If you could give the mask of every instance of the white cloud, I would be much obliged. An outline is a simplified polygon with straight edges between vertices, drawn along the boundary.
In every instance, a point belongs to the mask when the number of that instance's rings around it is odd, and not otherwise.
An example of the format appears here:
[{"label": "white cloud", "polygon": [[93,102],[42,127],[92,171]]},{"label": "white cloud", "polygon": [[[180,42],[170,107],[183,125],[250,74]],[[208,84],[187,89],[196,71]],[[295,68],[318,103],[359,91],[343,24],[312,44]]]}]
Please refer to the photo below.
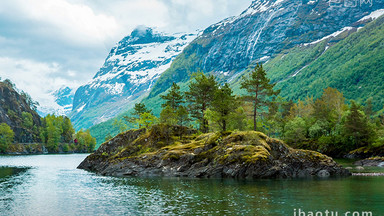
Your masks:
[{"label": "white cloud", "polygon": [[60,65],[56,63],[49,63],[35,62],[30,60],[20,59],[16,59],[5,57],[0,57],[0,76],[3,80],[8,79],[15,83],[17,88],[26,92],[31,95],[33,99],[39,102],[41,106],[52,107],[56,107],[57,105],[54,101],[54,99],[51,94],[54,90],[58,89],[62,86],[68,86],[72,88],[78,87],[81,84],[72,80],[68,80],[54,75],[58,73],[63,73],[62,69]]},{"label": "white cloud", "polygon": [[53,105],[53,98],[49,96],[49,92],[57,89],[64,85],[74,87],[87,82],[96,74],[113,45],[127,35],[138,25],[144,25],[157,28],[161,31],[173,32],[202,30],[206,27],[229,16],[240,14],[253,1],[250,0],[128,0],[0,0],[0,77],[9,78],[16,83],[18,88],[28,92],[32,97],[43,105]]},{"label": "white cloud", "polygon": [[102,43],[106,40],[112,38],[119,31],[119,27],[114,17],[99,13],[95,13],[89,6],[81,4],[72,4],[63,0],[12,0],[12,2],[0,3],[3,10],[0,11],[2,14],[6,14],[16,20],[19,20],[26,23],[31,23],[32,25],[28,30],[30,33],[44,36],[55,37],[63,40],[67,40],[75,43],[78,45],[94,45],[98,43]]}]

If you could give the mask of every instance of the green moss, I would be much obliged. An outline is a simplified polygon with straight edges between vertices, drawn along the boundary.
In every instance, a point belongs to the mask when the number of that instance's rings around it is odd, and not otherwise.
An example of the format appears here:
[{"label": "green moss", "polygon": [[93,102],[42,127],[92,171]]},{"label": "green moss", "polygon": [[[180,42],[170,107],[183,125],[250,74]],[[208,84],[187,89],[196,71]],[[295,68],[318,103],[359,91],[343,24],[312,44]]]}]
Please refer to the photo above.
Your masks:
[{"label": "green moss", "polygon": [[379,160],[384,161],[384,157],[370,157],[372,158],[368,158],[368,160]]},{"label": "green moss", "polygon": [[327,156],[317,152],[308,150],[292,150],[292,154],[297,157],[305,159],[311,161],[315,163],[325,162],[329,162],[331,159],[331,158]]},{"label": "green moss", "polygon": [[168,160],[169,159],[174,161],[179,160],[182,155],[186,154],[186,152],[182,150],[171,150],[169,151],[164,155],[162,159],[164,160]]}]

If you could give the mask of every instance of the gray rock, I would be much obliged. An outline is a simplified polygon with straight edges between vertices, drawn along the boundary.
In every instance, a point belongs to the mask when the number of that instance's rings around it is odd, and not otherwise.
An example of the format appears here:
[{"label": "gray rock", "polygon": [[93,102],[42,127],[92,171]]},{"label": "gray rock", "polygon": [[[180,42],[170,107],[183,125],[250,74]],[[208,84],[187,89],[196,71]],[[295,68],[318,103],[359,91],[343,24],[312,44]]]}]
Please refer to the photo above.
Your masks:
[{"label": "gray rock", "polygon": [[326,178],[324,177],[329,177],[330,175],[329,171],[325,170],[322,170],[318,172],[317,176],[319,177]]},{"label": "gray rock", "polygon": [[[197,178],[235,178],[246,179],[269,178],[291,178],[317,176],[321,177],[336,176],[347,176],[351,173],[339,165],[331,158],[316,152],[292,149],[277,139],[272,139],[261,133],[252,131],[246,132],[236,132],[223,134],[217,133],[207,135],[203,134],[196,138],[186,138],[176,146],[171,139],[159,136],[159,134],[166,134],[171,137],[179,137],[178,131],[183,131],[190,135],[194,131],[180,128],[176,126],[169,128],[157,124],[148,133],[143,130],[133,130],[119,135],[103,145],[94,153],[89,156],[77,167],[104,175],[117,176],[181,176]],[[153,149],[147,153],[141,153],[143,147]],[[168,133],[161,132],[166,129]],[[203,150],[196,151],[198,148]]]}]

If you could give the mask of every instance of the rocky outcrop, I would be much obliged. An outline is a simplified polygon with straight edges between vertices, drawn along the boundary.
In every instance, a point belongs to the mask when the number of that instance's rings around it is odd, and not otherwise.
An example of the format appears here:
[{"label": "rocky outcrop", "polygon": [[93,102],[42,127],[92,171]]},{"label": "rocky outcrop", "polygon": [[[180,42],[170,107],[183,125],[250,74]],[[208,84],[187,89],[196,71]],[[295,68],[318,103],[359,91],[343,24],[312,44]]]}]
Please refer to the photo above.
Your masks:
[{"label": "rocky outcrop", "polygon": [[231,132],[196,135],[194,131],[184,127],[174,126],[156,125],[150,130],[133,130],[120,134],[104,144],[94,153],[88,156],[77,168],[95,172],[102,175],[115,176],[173,176],[215,178],[287,178],[317,176],[321,177],[334,176],[348,176],[349,172],[336,163],[332,158],[313,151],[297,150],[289,147],[279,140],[270,138],[259,132]]},{"label": "rocky outcrop", "polygon": [[371,166],[384,167],[384,157],[371,157],[373,158],[363,159],[365,160],[360,160],[355,162],[354,165],[359,166]]},{"label": "rocky outcrop", "polygon": [[[5,123],[9,125],[15,134],[15,141],[22,143],[31,143],[40,141],[38,128],[41,126],[40,117],[34,109],[33,106],[33,102],[29,95],[23,92],[19,93],[19,92],[15,90],[14,84],[7,80],[0,83],[0,123]],[[27,116],[31,122],[28,124],[25,123],[26,113],[27,113],[31,116]],[[30,126],[32,123],[32,127]]]},{"label": "rocky outcrop", "polygon": [[327,0],[256,0],[240,15],[226,19],[205,29],[203,33],[187,46],[167,71],[163,73],[149,95],[150,98],[162,93],[172,85],[172,81],[187,81],[191,73],[200,70],[207,72],[218,72],[224,74],[227,81],[234,79],[248,66],[256,62],[265,62],[283,50],[289,49],[298,45],[317,41],[333,34],[347,27],[360,27],[362,23],[360,19],[374,11],[383,8],[383,0],[378,0],[372,5],[366,2],[354,7],[342,4],[348,1],[339,1],[336,5]]}]

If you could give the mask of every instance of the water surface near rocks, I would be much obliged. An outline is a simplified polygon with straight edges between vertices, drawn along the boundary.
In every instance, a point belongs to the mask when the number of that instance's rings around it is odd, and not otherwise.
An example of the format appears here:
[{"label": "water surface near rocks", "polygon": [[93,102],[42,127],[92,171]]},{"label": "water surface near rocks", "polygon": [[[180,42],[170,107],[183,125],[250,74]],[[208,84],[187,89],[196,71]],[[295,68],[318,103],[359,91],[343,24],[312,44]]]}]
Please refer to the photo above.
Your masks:
[{"label": "water surface near rocks", "polygon": [[250,215],[294,215],[294,209],[302,209],[306,211],[337,211],[341,213],[348,211],[372,211],[374,215],[384,215],[384,176],[375,177],[357,176],[345,178],[315,179],[280,180],[183,179],[179,178],[120,178],[99,176],[85,171],[76,169],[77,165],[88,155],[82,154],[74,155],[45,155],[23,156],[0,156],[0,215],[149,215],[200,215],[205,214],[218,215],[231,214]]}]

